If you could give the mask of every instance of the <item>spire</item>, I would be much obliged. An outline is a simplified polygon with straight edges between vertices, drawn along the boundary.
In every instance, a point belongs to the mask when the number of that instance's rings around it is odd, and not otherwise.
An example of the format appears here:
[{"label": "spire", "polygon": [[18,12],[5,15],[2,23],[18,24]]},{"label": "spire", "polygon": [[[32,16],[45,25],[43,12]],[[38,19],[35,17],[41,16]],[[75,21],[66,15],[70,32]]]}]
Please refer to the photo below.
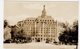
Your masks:
[{"label": "spire", "polygon": [[45,17],[46,16],[46,12],[45,5],[43,5],[43,8],[41,17]]}]

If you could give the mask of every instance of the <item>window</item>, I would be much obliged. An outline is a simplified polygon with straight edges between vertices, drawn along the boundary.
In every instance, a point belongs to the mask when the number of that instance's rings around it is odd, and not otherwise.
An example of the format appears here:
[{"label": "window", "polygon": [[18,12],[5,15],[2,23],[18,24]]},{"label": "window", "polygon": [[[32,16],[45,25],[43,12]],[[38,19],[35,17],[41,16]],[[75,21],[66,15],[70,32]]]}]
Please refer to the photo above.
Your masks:
[{"label": "window", "polygon": [[38,21],[37,23],[39,23]]},{"label": "window", "polygon": [[42,38],[41,39],[42,41]]},{"label": "window", "polygon": [[34,41],[34,38],[33,39]]},{"label": "window", "polygon": [[36,37],[35,39],[37,39]]},{"label": "window", "polygon": [[51,39],[52,41],[52,38]]},{"label": "window", "polygon": [[45,39],[44,38],[44,40],[45,40]]}]

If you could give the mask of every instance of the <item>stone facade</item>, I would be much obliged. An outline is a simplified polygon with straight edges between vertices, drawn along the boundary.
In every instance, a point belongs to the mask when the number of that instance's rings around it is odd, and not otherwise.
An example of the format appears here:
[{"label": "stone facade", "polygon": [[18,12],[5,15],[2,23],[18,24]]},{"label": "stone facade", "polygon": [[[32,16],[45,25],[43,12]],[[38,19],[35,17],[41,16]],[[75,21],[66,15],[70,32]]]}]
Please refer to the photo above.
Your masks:
[{"label": "stone facade", "polygon": [[41,16],[39,16],[36,18],[28,18],[25,20],[18,22],[17,25],[23,28],[24,32],[26,35],[26,36],[31,37],[32,37],[32,41],[44,41],[48,40],[52,42],[54,42],[56,40],[57,36],[57,21],[54,20],[51,16],[47,16],[46,13],[45,5],[44,4]]}]

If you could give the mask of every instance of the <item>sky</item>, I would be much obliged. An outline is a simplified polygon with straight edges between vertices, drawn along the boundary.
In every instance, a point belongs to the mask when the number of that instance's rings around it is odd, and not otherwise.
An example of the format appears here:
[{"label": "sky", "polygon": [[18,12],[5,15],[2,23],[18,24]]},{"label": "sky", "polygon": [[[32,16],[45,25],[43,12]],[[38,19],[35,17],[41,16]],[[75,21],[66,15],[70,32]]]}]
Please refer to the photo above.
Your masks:
[{"label": "sky", "polygon": [[74,1],[69,1],[71,2],[67,1],[66,2],[62,1],[58,2],[60,1],[54,1],[50,2],[50,1],[43,2],[39,1],[41,2],[37,1],[32,2],[28,1],[18,1],[20,0],[16,1],[15,0],[13,1],[8,0],[8,1],[5,0],[4,7],[4,19],[6,19],[9,23],[10,25],[14,25],[19,21],[27,19],[25,18],[33,17],[38,18],[36,17],[40,16],[43,9],[43,5],[45,5],[46,11],[48,16],[52,16],[52,18],[60,22],[66,22],[66,21],[70,24],[71,24],[76,20],[78,19],[78,2]]}]

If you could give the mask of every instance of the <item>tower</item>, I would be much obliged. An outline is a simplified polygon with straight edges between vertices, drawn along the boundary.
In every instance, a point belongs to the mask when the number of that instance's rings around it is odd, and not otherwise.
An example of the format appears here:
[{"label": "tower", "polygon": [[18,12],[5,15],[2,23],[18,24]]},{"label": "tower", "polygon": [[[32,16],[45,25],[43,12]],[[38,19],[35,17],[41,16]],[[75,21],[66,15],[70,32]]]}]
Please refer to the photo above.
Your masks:
[{"label": "tower", "polygon": [[46,12],[45,5],[43,5],[43,8],[41,16],[43,19],[46,15]]}]

